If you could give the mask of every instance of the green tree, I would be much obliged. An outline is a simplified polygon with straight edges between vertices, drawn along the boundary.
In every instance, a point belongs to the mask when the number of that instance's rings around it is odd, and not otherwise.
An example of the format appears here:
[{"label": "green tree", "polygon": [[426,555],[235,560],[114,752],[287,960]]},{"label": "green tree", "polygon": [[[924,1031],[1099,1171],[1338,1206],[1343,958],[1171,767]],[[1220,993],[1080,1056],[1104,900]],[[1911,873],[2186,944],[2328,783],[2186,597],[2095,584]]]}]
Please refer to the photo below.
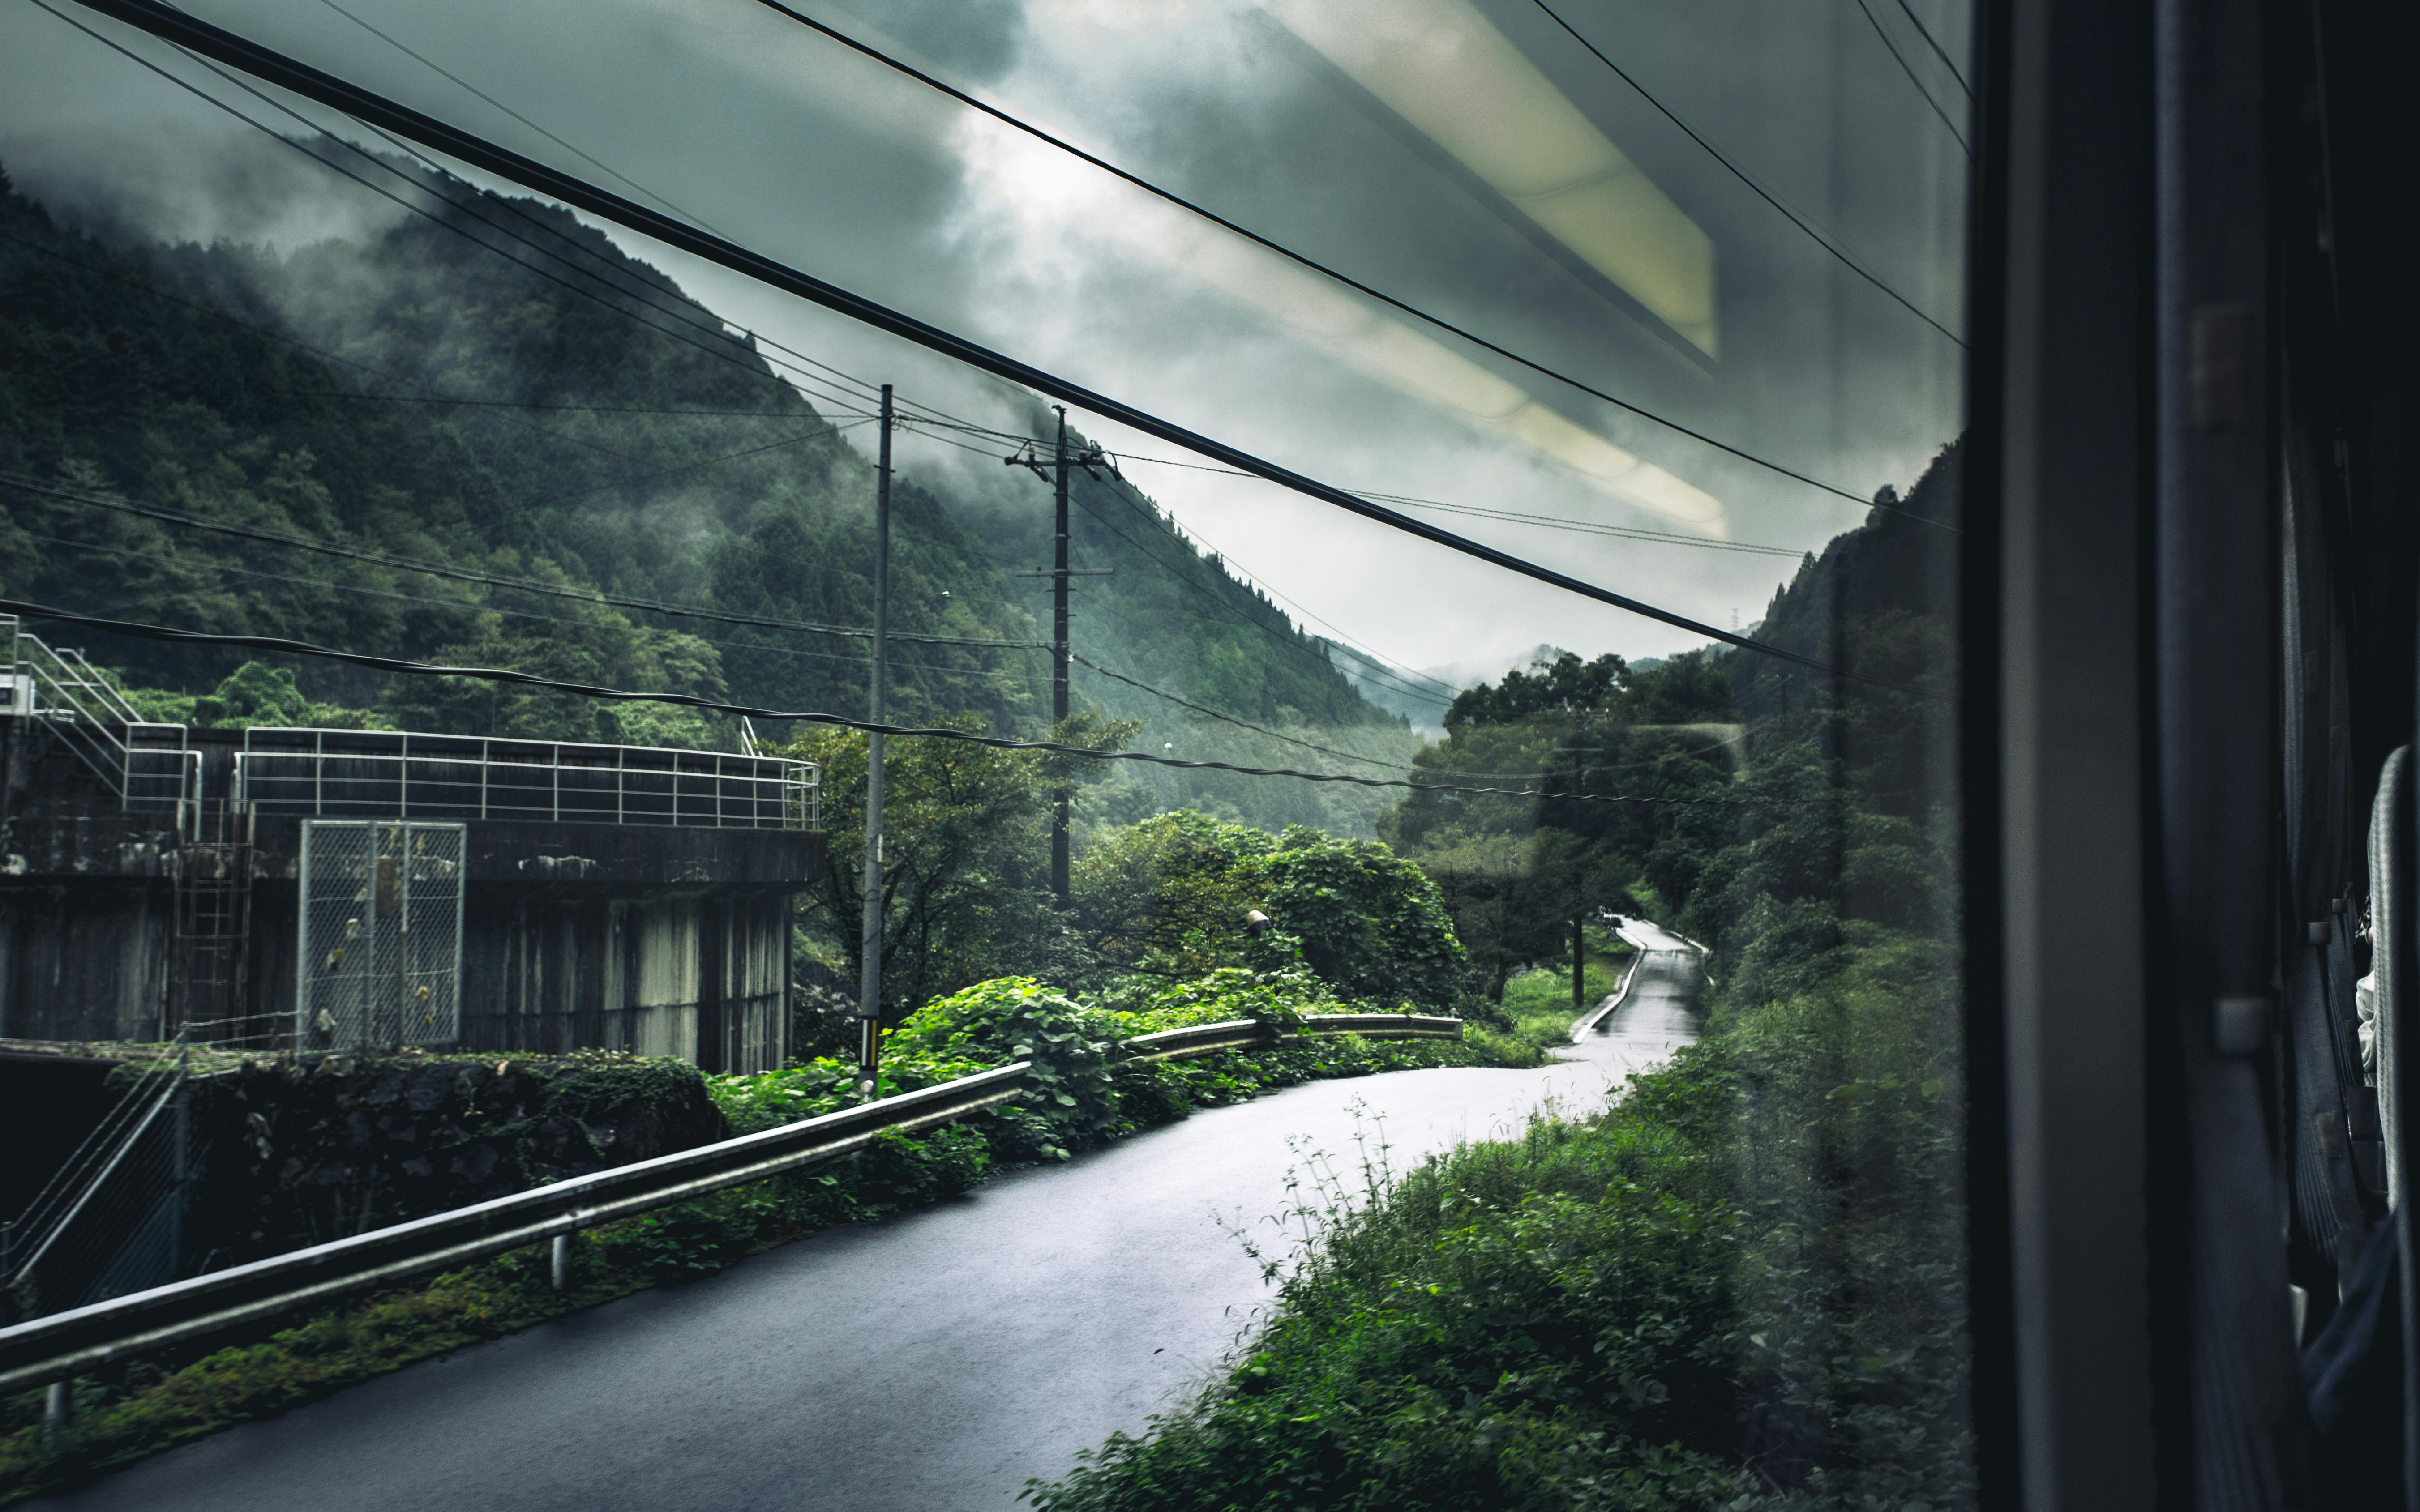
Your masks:
[{"label": "green tree", "polygon": [[[1106,763],[939,737],[893,737],[886,741],[882,883],[884,1014],[891,1018],[937,997],[997,977],[1028,976],[1066,983],[1089,975],[1088,959],[1048,889],[1050,804],[1063,792],[1078,805]],[[828,857],[824,877],[808,896],[807,928],[853,981],[861,976],[867,744],[861,732],[811,726],[782,752],[817,763],[822,770]],[[1104,749],[1120,747],[1133,727],[1081,713],[1058,727],[1063,743]],[[981,719],[964,714],[942,724],[970,733],[985,733]]]},{"label": "green tree", "polygon": [[[1187,810],[1160,815],[1103,837],[1081,856],[1074,879],[1075,921],[1087,946],[1110,967],[1184,980],[1227,966],[1279,967],[1294,954],[1342,998],[1450,1008],[1463,993],[1463,951],[1437,887],[1428,875],[1380,842],[1338,837],[1305,826],[1290,826],[1280,837]],[[1272,921],[1267,933],[1256,933],[1246,922],[1255,909]]]}]

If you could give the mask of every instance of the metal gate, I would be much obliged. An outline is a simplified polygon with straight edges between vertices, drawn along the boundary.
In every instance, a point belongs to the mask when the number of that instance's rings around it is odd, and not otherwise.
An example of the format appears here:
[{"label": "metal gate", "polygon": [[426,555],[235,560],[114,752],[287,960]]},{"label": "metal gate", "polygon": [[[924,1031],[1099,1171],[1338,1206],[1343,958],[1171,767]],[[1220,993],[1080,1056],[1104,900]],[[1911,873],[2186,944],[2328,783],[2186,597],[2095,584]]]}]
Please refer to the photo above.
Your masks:
[{"label": "metal gate", "polygon": [[460,824],[388,821],[309,820],[303,825],[301,860],[296,1044],[303,1049],[452,1043],[459,1035],[461,929],[466,827]]}]

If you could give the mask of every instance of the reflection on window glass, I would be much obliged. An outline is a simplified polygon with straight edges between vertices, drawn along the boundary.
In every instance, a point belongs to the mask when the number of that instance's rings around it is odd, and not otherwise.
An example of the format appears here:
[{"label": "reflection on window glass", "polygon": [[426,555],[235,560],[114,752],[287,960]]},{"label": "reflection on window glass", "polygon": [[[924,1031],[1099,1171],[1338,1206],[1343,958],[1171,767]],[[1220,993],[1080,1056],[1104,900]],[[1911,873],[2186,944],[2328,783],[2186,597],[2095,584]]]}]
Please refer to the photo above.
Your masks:
[{"label": "reflection on window glass", "polygon": [[[28,1119],[0,1278],[21,1320],[314,1252],[318,1291],[17,1384],[0,1441],[8,1481],[104,1505],[661,1505],[817,1497],[848,1507],[1958,1507],[1975,1500],[1966,1376],[1954,563],[1961,531],[1970,17],[1959,0],[1651,6],[1633,0],[834,0],[807,18],[739,0],[605,0],[584,8],[208,0],[204,21],[1058,379],[1054,395],[845,316],[65,5],[0,15],[0,579],[13,624],[7,820],[60,839],[0,880],[11,960],[54,962],[41,993],[0,980],[0,1037],[51,1047],[0,1067]],[[372,831],[411,837],[369,892],[333,863]],[[478,1202],[519,1205],[435,1248],[411,1237]],[[209,1459],[159,1453],[206,1431],[241,1449]],[[339,1281],[362,1235],[389,1269]]]}]

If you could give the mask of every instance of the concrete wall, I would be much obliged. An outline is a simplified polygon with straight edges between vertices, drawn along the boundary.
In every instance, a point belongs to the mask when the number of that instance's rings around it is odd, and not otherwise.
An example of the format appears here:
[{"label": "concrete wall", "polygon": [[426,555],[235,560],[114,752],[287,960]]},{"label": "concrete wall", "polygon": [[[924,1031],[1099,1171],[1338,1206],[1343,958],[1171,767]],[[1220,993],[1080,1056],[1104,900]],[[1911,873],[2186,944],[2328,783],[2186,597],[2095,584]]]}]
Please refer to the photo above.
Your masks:
[{"label": "concrete wall", "polygon": [[78,880],[23,887],[0,877],[0,1037],[70,1041],[152,1040],[159,1038],[170,902],[166,887]]},{"label": "concrete wall", "polygon": [[[822,835],[800,831],[681,829],[640,825],[471,823],[467,837],[461,1045],[481,1051],[552,1053],[597,1047],[689,1059],[710,1071],[756,1071],[778,1066],[786,1051],[792,897],[821,872]],[[168,816],[123,812],[23,720],[0,718],[0,1039],[78,1041],[156,1038],[161,1021],[178,852]],[[256,836],[248,1004],[264,1024],[289,1030],[294,1011],[300,819],[261,819]]]},{"label": "concrete wall", "polygon": [[775,1068],[784,1055],[791,909],[786,893],[696,889],[641,896],[492,896],[503,890],[474,887],[466,905],[462,1043],[473,1049],[551,1053],[590,1046],[687,1058],[708,1070],[742,1072]]}]

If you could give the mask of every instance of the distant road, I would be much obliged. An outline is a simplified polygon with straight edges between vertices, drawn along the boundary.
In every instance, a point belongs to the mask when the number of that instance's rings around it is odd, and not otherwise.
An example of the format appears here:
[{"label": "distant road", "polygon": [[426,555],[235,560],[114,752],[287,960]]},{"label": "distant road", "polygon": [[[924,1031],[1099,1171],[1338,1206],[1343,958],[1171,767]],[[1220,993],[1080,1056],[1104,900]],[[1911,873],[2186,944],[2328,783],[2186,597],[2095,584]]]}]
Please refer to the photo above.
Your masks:
[{"label": "distant road", "polygon": [[[1544,1099],[1593,1107],[1617,1082],[1693,1038],[1696,957],[1674,941],[1642,962],[1629,1000],[1558,1065],[1540,1071],[1443,1069],[1313,1084],[1191,1119],[1060,1165],[1012,1173],[942,1207],[813,1236],[686,1287],[650,1291],[365,1383],[317,1404],[156,1457],[82,1491],[28,1504],[81,1512],[737,1512],[826,1508],[854,1512],[1008,1512],[1029,1476],[1057,1476],[1113,1430],[1133,1430],[1208,1374],[1270,1292],[1222,1219],[1267,1240],[1303,1150],[1325,1149],[1350,1178],[1358,1172],[1355,1134],[1387,1141],[1396,1169],[1455,1141],[1512,1130]],[[1662,932],[1632,924],[1643,945]]]}]

